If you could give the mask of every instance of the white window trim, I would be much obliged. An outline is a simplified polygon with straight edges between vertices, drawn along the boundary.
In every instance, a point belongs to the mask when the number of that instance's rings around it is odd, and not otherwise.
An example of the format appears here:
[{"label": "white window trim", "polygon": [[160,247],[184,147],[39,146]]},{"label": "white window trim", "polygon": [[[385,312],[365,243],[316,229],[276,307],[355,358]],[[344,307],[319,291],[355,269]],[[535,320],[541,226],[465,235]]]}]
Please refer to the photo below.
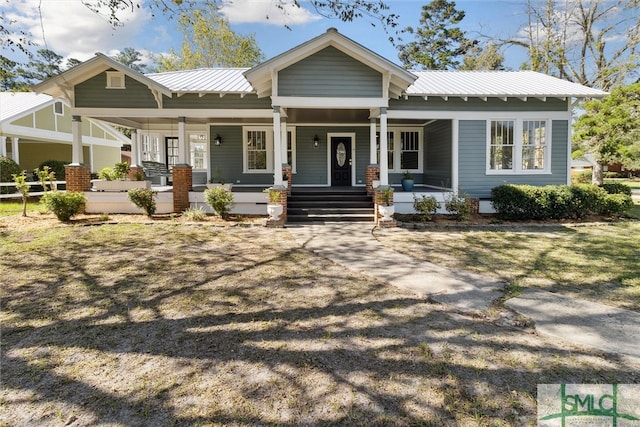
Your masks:
[{"label": "white window trim", "polygon": [[[106,71],[107,80],[106,85],[106,89],[126,89],[125,80],[125,73],[118,71]],[[115,79],[120,79],[121,85],[113,85]]]},{"label": "white window trim", "polygon": [[158,151],[154,153],[156,154],[156,158],[149,161],[154,161],[164,163],[163,158],[164,160],[164,145],[162,135],[163,134],[157,133],[141,132],[140,151],[141,161],[144,160],[145,155],[143,150],[144,146],[144,137],[148,137],[150,141],[154,138],[158,138]]},{"label": "white window trim", "polygon": [[[407,171],[414,174],[421,174],[424,170],[424,132],[422,127],[390,127],[387,129],[388,133],[393,133],[394,148],[393,151],[393,167],[388,170],[389,173],[403,173]],[[418,139],[419,143],[418,152],[418,169],[401,169],[401,155],[402,151],[401,146],[401,132],[418,132]],[[376,131],[380,133],[379,126]]]},{"label": "white window trim", "polygon": [[[192,163],[191,152],[191,136],[196,136],[196,142],[200,143],[204,143],[205,150],[204,152],[205,162],[207,166],[201,169],[193,168],[193,170],[198,171],[206,171],[209,169],[210,157],[210,150],[207,133],[206,131],[200,131],[198,132],[188,132],[187,139],[189,142],[189,160],[190,164]],[[203,140],[198,136],[204,136]]]},{"label": "white window trim", "polygon": [[[55,101],[53,105],[53,111],[55,116],[64,116],[65,106],[63,102],[59,101]],[[56,110],[56,106],[59,105],[60,105],[61,109],[61,112],[57,112]]]},{"label": "white window trim", "polygon": [[[273,126],[242,126],[243,162],[243,173],[248,174],[258,174],[273,173],[274,154],[273,135]],[[266,154],[267,158],[266,161],[267,169],[257,170],[250,170],[248,167],[248,147],[247,132],[250,131],[264,131],[266,135]]]},{"label": "white window trim", "polygon": [[296,145],[297,147],[296,141],[297,143],[296,136],[296,127],[287,127],[287,133],[291,132],[291,140],[292,144],[291,148],[292,154],[292,161],[290,165],[292,169],[292,174],[293,174],[297,173],[296,166],[297,161],[296,160]]},{"label": "white window trim", "polygon": [[[551,174],[551,163],[552,125],[552,120],[548,118],[528,118],[530,117],[518,118],[511,117],[509,118],[494,118],[486,120],[486,139],[485,143],[486,159],[486,175],[536,175]],[[491,169],[491,121],[513,121],[514,123],[513,165],[513,169]],[[522,139],[523,125],[525,121],[540,121],[545,122],[545,140],[544,163],[545,167],[542,169],[522,169],[522,155],[523,143]]]}]

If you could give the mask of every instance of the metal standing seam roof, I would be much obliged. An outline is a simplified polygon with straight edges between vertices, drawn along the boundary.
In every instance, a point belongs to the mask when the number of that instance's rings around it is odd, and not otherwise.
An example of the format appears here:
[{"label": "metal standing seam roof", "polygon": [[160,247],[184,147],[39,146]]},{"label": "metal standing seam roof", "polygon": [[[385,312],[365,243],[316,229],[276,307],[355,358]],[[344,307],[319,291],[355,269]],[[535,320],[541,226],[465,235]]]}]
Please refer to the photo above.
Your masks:
[{"label": "metal standing seam roof", "polygon": [[[453,96],[486,97],[601,97],[608,93],[533,71],[413,71],[418,78],[405,92],[411,96]],[[193,70],[148,74],[147,77],[176,93],[234,93],[247,94],[256,92],[243,74],[249,68],[207,68]]]},{"label": "metal standing seam roof", "polygon": [[204,68],[191,70],[150,74],[146,74],[146,77],[164,86],[172,91],[177,93],[184,92],[191,92],[198,93],[202,92],[223,93],[251,93],[255,91],[243,74],[249,68]]},{"label": "metal standing seam roof", "polygon": [[2,122],[14,119],[27,112],[32,111],[52,101],[54,99],[50,96],[45,94],[38,94],[31,92],[0,92],[0,122]]},{"label": "metal standing seam roof", "polygon": [[413,73],[419,78],[406,91],[407,95],[437,96],[503,97],[602,97],[608,93],[533,71],[417,71]]}]

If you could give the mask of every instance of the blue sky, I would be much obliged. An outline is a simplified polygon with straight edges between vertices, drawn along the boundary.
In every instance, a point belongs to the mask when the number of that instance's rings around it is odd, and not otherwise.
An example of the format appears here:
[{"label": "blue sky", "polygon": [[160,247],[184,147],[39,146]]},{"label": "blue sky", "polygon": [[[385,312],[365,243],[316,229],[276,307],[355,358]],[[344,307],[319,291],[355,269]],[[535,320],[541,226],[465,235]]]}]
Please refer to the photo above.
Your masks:
[{"label": "blue sky", "polygon": [[[152,18],[147,8],[122,11],[119,15],[124,25],[115,29],[111,28],[106,19],[88,10],[80,0],[0,0],[0,12],[7,18],[15,20],[19,26],[32,34],[38,43],[64,56],[85,60],[93,56],[97,52],[113,55],[125,47],[131,47],[146,53],[167,53],[171,47],[179,49],[181,38],[174,20],[168,20],[161,16]],[[270,58],[324,32],[330,27],[335,27],[341,33],[394,62],[398,62],[396,49],[388,40],[389,36],[380,25],[372,26],[369,19],[363,18],[347,24],[336,19],[322,18],[303,0],[301,9],[291,8],[286,15],[274,6],[274,0],[234,0],[223,8],[233,30],[241,34],[254,34],[259,45],[266,57]],[[505,37],[514,35],[526,21],[524,0],[458,0],[455,5],[467,13],[462,25],[472,38],[478,32]],[[387,0],[392,12],[400,16],[400,27],[418,26],[422,6],[426,0]],[[512,68],[518,68],[523,59],[522,52],[512,48],[506,52],[506,64]],[[22,60],[18,55],[5,51],[6,56]],[[286,23],[291,29],[285,28]]]}]

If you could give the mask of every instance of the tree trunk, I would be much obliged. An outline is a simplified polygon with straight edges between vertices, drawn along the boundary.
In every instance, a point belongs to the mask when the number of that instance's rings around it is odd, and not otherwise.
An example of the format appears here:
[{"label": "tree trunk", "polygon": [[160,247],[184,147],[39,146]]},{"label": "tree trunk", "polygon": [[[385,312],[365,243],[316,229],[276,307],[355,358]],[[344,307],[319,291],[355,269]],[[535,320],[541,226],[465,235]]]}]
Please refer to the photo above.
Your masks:
[{"label": "tree trunk", "polygon": [[602,185],[603,183],[603,168],[604,170],[603,163],[602,163],[598,161],[594,164],[592,172],[592,184],[597,185]]}]

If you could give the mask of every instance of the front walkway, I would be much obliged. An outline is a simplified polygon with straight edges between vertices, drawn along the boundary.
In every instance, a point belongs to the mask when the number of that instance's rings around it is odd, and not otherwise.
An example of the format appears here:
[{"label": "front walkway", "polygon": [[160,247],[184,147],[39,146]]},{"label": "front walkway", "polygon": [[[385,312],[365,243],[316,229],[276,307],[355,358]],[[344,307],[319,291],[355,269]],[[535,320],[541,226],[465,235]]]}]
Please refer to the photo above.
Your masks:
[{"label": "front walkway", "polygon": [[372,222],[334,223],[294,225],[288,224],[287,228],[301,246],[344,266],[352,270],[382,279],[397,287],[410,290],[438,302],[466,310],[487,310],[497,298],[503,296],[500,290],[504,284],[472,273],[447,269],[434,264],[422,262],[388,249],[375,239],[372,234]]},{"label": "front walkway", "polygon": [[[372,235],[372,223],[327,223],[319,224],[287,225],[287,229],[301,246],[357,272],[381,279],[397,287],[409,290],[438,302],[449,305],[461,310],[486,310],[502,295],[503,283],[475,274],[446,268],[392,251],[384,246]],[[574,344],[640,359],[640,313],[616,308],[534,289],[527,289],[519,296],[508,300],[505,305],[534,321],[537,332]]]}]

